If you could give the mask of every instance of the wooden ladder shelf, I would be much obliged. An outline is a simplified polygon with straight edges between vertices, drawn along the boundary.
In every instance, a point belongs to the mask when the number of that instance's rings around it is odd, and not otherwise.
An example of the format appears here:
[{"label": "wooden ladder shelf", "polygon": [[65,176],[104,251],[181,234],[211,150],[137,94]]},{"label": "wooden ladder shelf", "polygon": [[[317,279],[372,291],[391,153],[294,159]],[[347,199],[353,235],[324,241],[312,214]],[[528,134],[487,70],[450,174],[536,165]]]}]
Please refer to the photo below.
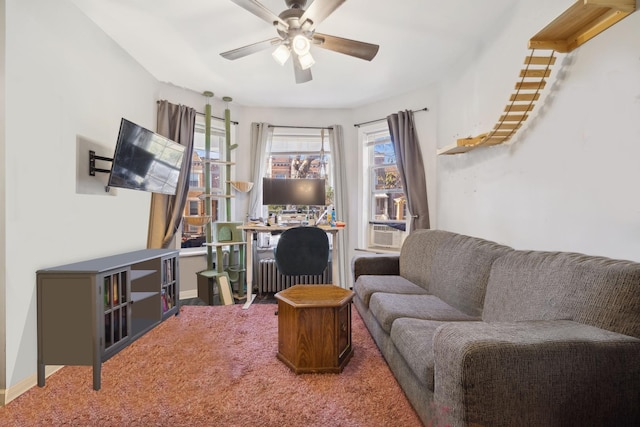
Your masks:
[{"label": "wooden ladder shelf", "polygon": [[531,54],[524,59],[525,66],[520,72],[520,79],[515,85],[515,91],[510,97],[509,102],[505,107],[503,113],[491,131],[474,137],[458,139],[455,145],[439,150],[437,154],[457,154],[464,153],[479,147],[501,144],[511,139],[529,117],[535,106],[535,102],[539,100],[541,91],[545,88],[547,83],[545,79],[551,75],[551,67],[557,62],[553,51],[546,56],[535,56],[533,50]]},{"label": "wooden ladder shelf", "polygon": [[[529,117],[547,84],[546,80],[551,74],[551,68],[556,62],[555,52],[568,53],[635,11],[636,7],[636,0],[579,0],[552,22],[530,39],[529,46],[531,54],[524,59],[525,67],[520,71],[519,80],[515,85],[515,92],[511,94],[509,101],[492,131],[473,137],[458,139],[456,144],[438,150],[437,155],[447,155],[464,153],[479,147],[501,144],[511,139]],[[544,55],[536,55],[536,50],[549,51]]]}]

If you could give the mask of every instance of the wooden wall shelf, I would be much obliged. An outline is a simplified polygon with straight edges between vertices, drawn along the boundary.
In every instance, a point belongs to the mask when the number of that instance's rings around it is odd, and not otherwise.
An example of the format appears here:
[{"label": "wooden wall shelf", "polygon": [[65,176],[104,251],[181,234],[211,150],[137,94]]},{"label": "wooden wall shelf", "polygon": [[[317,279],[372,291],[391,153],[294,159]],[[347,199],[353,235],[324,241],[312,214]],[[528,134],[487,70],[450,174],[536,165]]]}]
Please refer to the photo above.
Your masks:
[{"label": "wooden wall shelf", "polygon": [[636,0],[579,0],[537,34],[529,40],[529,49],[551,49],[563,53],[570,52],[635,11],[636,7]]}]

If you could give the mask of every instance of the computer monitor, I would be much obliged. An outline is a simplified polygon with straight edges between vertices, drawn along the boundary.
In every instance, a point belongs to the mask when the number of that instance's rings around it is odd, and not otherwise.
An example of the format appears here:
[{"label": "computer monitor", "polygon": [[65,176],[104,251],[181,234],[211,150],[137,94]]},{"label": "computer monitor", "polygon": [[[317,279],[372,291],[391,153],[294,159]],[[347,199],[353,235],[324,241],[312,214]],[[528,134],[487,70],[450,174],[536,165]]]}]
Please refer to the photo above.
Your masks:
[{"label": "computer monitor", "polygon": [[309,206],[320,206],[325,205],[325,180],[320,178],[279,179],[275,178],[263,178],[263,205],[286,205]]}]

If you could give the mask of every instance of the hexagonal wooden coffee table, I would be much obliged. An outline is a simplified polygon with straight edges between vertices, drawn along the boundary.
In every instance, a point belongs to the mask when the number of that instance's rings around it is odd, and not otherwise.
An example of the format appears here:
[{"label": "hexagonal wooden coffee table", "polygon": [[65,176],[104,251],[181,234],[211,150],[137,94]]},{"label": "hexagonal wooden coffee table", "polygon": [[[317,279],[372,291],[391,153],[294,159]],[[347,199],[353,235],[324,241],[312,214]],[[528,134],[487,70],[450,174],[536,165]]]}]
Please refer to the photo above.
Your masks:
[{"label": "hexagonal wooden coffee table", "polygon": [[278,301],[278,350],[277,357],[296,373],[340,373],[354,354],[351,340],[351,303],[354,293],[334,285],[295,285],[274,295]]}]

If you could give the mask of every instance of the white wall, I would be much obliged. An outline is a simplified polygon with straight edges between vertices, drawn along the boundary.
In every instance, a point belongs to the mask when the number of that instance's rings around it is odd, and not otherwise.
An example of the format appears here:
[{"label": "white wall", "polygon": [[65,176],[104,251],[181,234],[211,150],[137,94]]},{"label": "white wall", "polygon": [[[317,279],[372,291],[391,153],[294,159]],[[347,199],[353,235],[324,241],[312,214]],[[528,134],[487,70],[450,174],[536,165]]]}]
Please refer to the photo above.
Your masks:
[{"label": "white wall", "polygon": [[[536,107],[537,113],[510,145],[479,149],[466,154],[438,157],[438,227],[502,242],[520,249],[567,250],[640,261],[640,199],[635,186],[640,180],[640,143],[640,13],[636,12],[568,55],[561,55],[552,72],[552,88],[545,101]],[[474,63],[447,80],[441,87],[438,144],[439,148],[454,143],[456,138],[488,131],[501,113],[525,56],[528,40],[574,1],[519,2],[509,24],[490,47]]]},{"label": "white wall", "polygon": [[[6,237],[5,214],[6,207],[5,200],[6,161],[5,148],[5,75],[5,35],[6,29],[5,0],[0,0],[0,165],[0,271],[0,390],[6,389],[6,356],[5,333],[7,327],[6,316],[6,251]],[[2,393],[0,391],[0,405],[3,400]]]},{"label": "white wall", "polygon": [[113,152],[121,117],[125,117],[151,129],[155,128],[157,82],[73,6],[64,1],[34,0],[6,0],[6,120],[4,168],[6,184],[2,187],[6,201],[6,267],[5,273],[6,317],[6,386],[10,387],[34,374],[36,369],[36,271],[42,268],[145,247],[150,198],[148,193],[121,190],[116,197],[76,194],[76,139],[78,135],[97,141]]}]

